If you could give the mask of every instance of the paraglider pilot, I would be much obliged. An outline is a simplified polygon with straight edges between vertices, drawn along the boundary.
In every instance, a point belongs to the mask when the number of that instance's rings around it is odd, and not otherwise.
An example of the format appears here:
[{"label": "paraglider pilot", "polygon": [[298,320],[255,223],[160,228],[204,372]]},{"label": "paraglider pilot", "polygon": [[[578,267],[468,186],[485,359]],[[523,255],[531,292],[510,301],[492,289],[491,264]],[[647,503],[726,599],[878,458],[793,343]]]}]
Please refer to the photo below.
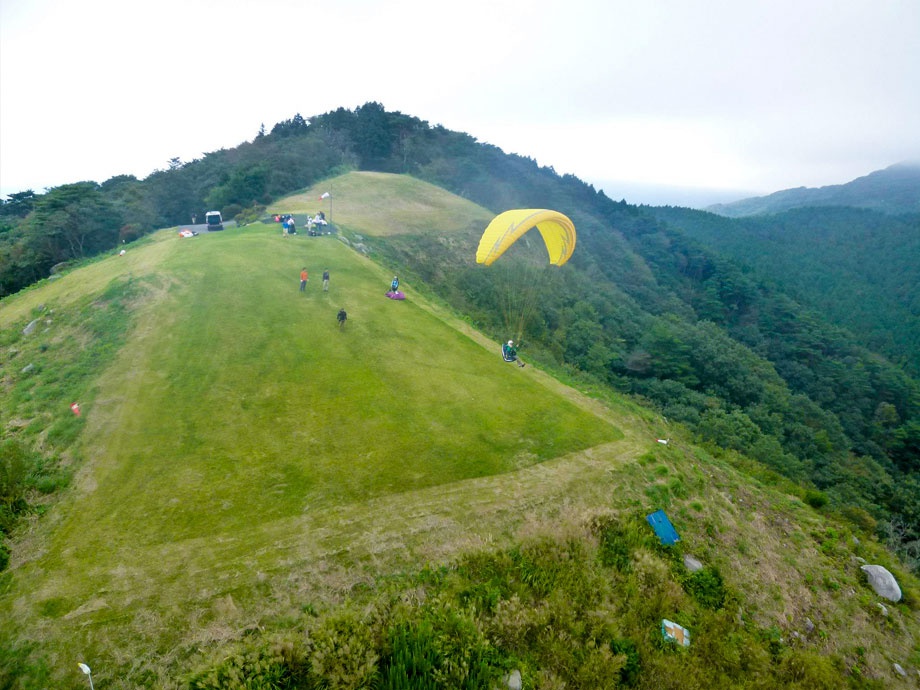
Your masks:
[{"label": "paraglider pilot", "polygon": [[520,368],[526,365],[518,359],[517,348],[515,348],[512,340],[509,340],[507,343],[502,345],[502,354],[504,361],[511,363],[512,362],[516,362]]},{"label": "paraglider pilot", "polygon": [[395,275],[391,283],[391,291],[395,293],[398,289],[399,283],[398,277],[396,276]]}]

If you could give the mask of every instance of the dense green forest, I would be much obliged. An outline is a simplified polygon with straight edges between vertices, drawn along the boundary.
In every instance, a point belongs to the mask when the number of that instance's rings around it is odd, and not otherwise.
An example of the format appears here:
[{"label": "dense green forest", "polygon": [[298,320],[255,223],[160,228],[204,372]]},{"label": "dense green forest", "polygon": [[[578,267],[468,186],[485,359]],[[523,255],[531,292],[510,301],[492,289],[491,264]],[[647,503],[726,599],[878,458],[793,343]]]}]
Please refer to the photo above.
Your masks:
[{"label": "dense green forest", "polygon": [[901,364],[915,377],[920,375],[920,264],[920,214],[892,216],[862,209],[845,207],[801,208],[778,214],[738,219],[728,219],[704,212],[669,207],[652,209],[656,217],[678,228],[716,253],[729,257],[745,266],[761,280],[777,286],[800,302],[815,309],[838,325],[847,329],[859,343]]},{"label": "dense green forest", "polygon": [[[586,382],[632,393],[714,446],[741,451],[776,472],[808,485],[813,506],[828,504],[865,530],[875,530],[916,567],[920,556],[920,387],[904,366],[915,354],[916,336],[895,331],[886,339],[882,320],[858,337],[830,321],[828,305],[806,299],[805,286],[833,275],[833,265],[812,259],[820,275],[762,275],[736,259],[755,264],[755,256],[733,258],[710,248],[682,228],[686,214],[664,214],[612,200],[588,184],[459,133],[368,103],[352,111],[341,109],[306,119],[298,115],[234,149],[217,151],[192,162],[173,161],[144,180],[126,176],[13,195],[0,206],[0,295],[8,295],[47,277],[52,271],[131,241],[159,227],[187,223],[216,207],[227,217],[258,218],[266,203],[343,171],[357,169],[411,174],[498,212],[513,207],[557,208],[571,217],[579,231],[575,257],[562,269],[534,271],[525,253],[509,261],[507,273],[484,271],[474,264],[471,247],[430,235],[401,235],[369,243],[369,250],[410,278],[417,278],[484,330],[504,339],[509,325],[501,319],[502,279],[539,287],[534,309],[523,330],[526,355],[565,369]],[[916,309],[916,263],[893,255],[918,253],[890,234],[891,280],[879,289],[894,291],[883,310]],[[791,233],[810,234],[815,227],[873,228],[877,217],[812,209],[783,217]],[[859,314],[872,314],[872,293],[859,307],[844,308],[855,320],[838,322],[860,330]],[[907,235],[916,230],[916,218],[890,220]],[[756,220],[743,227],[755,229],[770,220]]]}]

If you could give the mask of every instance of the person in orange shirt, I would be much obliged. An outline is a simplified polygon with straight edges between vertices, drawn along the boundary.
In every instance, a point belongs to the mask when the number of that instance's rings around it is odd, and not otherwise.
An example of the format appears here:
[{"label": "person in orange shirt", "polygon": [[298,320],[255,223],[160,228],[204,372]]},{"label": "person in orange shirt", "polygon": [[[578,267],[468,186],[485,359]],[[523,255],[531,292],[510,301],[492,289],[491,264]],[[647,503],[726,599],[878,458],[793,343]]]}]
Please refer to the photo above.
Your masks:
[{"label": "person in orange shirt", "polygon": [[308,282],[308,272],[305,266],[300,273],[300,291],[305,292],[306,283]]}]

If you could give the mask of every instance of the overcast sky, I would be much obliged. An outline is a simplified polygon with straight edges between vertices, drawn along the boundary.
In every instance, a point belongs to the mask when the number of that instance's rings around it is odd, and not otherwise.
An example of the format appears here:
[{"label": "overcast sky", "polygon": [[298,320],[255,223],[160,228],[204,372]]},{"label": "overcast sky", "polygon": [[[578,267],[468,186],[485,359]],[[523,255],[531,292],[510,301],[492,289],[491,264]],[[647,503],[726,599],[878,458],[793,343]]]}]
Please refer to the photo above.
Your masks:
[{"label": "overcast sky", "polygon": [[766,193],[793,187],[839,184],[903,160],[920,160],[920,0],[467,0],[450,4],[424,0],[260,0],[251,2],[219,0],[0,0],[0,195],[125,174],[144,178],[176,156],[185,161],[253,139],[263,123],[268,130],[279,121],[377,101],[385,107],[458,131],[594,184],[613,198],[653,203],[641,189],[649,185]]}]

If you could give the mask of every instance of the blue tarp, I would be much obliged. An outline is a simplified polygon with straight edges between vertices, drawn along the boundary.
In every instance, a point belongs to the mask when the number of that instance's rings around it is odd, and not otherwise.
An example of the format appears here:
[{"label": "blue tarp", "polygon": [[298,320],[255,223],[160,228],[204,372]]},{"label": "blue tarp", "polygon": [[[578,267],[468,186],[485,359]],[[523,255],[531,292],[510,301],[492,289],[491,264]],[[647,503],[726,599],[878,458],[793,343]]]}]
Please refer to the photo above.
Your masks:
[{"label": "blue tarp", "polygon": [[680,540],[679,536],[663,510],[659,510],[647,516],[647,520],[663,544],[670,545]]}]

